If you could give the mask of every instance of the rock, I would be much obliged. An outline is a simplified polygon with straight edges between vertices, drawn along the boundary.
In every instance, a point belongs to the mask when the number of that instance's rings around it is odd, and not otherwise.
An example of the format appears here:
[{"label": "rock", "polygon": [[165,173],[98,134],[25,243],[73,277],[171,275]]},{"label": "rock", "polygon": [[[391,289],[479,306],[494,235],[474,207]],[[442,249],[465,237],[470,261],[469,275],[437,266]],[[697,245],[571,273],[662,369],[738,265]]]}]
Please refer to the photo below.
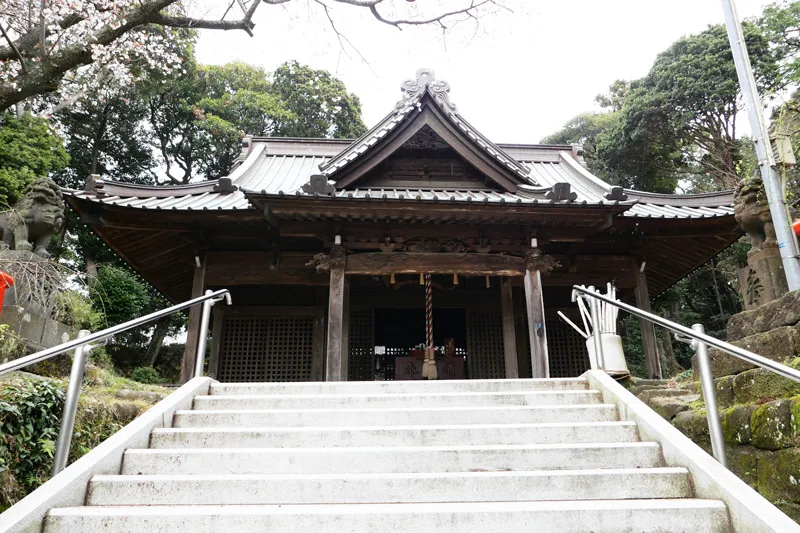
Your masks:
[{"label": "rock", "polygon": [[660,389],[652,389],[643,391],[637,395],[639,399],[646,403],[650,402],[653,397],[679,397],[693,394],[691,392],[685,389],[673,388],[662,388]]},{"label": "rock", "polygon": [[112,407],[113,411],[117,420],[124,425],[134,420],[140,414],[140,407],[133,403],[123,402],[113,402]]},{"label": "rock", "polygon": [[800,450],[793,448],[780,451],[758,461],[758,489],[761,494],[771,501],[785,501],[796,502],[800,501]]},{"label": "rock", "polygon": [[663,388],[658,386],[648,385],[637,385],[629,389],[631,393],[638,397],[640,396],[640,394],[646,391],[657,390],[663,390]]},{"label": "rock", "polygon": [[779,400],[759,406],[753,413],[751,417],[751,442],[757,448],[769,450],[778,450],[790,447],[795,443],[795,430],[792,418],[792,402],[788,400]]},{"label": "rock", "polygon": [[767,370],[759,368],[743,372],[733,378],[733,393],[735,403],[743,404],[754,403],[766,399],[788,398],[800,394],[800,384],[794,381]]},{"label": "rock", "polygon": [[753,488],[758,489],[758,464],[760,460],[770,461],[776,453],[757,449],[751,446],[726,446],[726,452],[727,466],[731,471]]},{"label": "rock", "polygon": [[795,291],[786,294],[778,299],[761,306],[754,310],[742,312],[732,316],[729,320],[727,326],[727,334],[729,342],[739,340],[752,335],[765,332],[780,327],[794,325],[800,323],[800,291]]},{"label": "rock", "polygon": [[751,441],[751,421],[752,415],[759,406],[755,405],[749,405],[745,406],[739,406],[720,412],[720,419],[724,440],[730,444],[749,444]]},{"label": "rock", "polygon": [[[718,408],[723,408],[731,406],[735,403],[734,388],[733,389],[734,376],[726,376],[715,380],[715,385]],[[701,393],[703,389],[700,387]]]},{"label": "rock", "polygon": [[[748,336],[732,343],[736,346],[753,352],[778,362],[784,362],[797,356],[800,352],[800,329],[793,326],[785,326],[773,330]],[[755,366],[739,358],[712,348],[709,351],[712,374],[717,377],[737,374],[756,367]],[[695,358],[693,358],[694,375],[699,378],[699,370],[696,366]]]},{"label": "rock", "polygon": [[157,393],[144,391],[138,391],[127,389],[121,389],[115,393],[115,397],[119,399],[133,401],[143,401],[150,404],[155,404],[164,398]]},{"label": "rock", "polygon": [[[682,400],[684,398],[673,398],[657,396],[650,399],[648,405],[661,416],[670,422],[679,413],[690,410],[690,406]],[[694,395],[686,397],[688,398],[697,399],[699,396]]]},{"label": "rock", "polygon": [[673,425],[693,441],[699,444],[706,444],[710,442],[709,433],[705,411],[684,411],[676,415],[672,421]]}]

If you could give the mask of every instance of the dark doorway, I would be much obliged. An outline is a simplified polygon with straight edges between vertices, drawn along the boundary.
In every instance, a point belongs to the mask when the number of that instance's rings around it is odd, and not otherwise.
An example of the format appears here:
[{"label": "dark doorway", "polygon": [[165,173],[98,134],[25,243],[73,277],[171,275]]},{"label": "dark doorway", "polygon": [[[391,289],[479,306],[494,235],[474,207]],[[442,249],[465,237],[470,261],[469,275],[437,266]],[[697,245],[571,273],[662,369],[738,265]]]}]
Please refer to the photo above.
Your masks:
[{"label": "dark doorway", "polygon": [[[425,317],[423,309],[379,308],[375,310],[375,345],[380,346],[410,349],[425,342]],[[456,308],[433,309],[434,339],[435,346],[444,346],[446,338],[453,338],[456,347],[466,349],[466,313],[464,309]]]},{"label": "dark doorway", "polygon": [[[412,308],[377,308],[374,315],[375,333],[374,338],[377,368],[375,374],[389,380],[394,379],[395,358],[411,356],[412,350],[423,347],[425,340],[425,318],[424,309]],[[448,339],[453,339],[454,355],[465,357],[467,341],[466,328],[466,311],[462,308],[440,308],[433,311],[434,341],[438,357],[445,355],[445,347]]]}]

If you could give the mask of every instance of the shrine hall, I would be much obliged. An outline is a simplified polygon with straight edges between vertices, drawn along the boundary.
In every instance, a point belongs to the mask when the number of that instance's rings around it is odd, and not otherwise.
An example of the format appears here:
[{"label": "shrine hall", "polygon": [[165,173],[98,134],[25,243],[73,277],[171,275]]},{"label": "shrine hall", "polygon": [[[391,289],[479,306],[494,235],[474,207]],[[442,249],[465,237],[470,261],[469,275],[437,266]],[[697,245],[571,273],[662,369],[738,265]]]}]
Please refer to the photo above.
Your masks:
[{"label": "shrine hall", "polygon": [[[556,315],[559,311],[580,321],[571,293],[573,285],[615,286],[619,297],[647,310],[651,300],[733,243],[740,234],[733,216],[733,192],[693,195],[656,194],[611,186],[588,171],[579,145],[495,144],[473,127],[450,99],[450,86],[425,68],[401,85],[400,99],[387,95],[388,115],[357,140],[244,137],[241,155],[228,177],[180,186],[145,186],[126,184],[91,175],[84,190],[64,190],[66,200],[95,233],[169,300],[178,303],[220,287],[231,290],[233,305],[213,307],[208,375],[224,382],[421,379],[426,355],[436,365],[438,379],[468,379],[578,376],[590,367],[585,340]],[[198,339],[200,307],[190,312],[182,378],[190,377]],[[650,376],[660,375],[654,330],[647,322],[641,326]],[[490,100],[469,105],[492,105]]]}]

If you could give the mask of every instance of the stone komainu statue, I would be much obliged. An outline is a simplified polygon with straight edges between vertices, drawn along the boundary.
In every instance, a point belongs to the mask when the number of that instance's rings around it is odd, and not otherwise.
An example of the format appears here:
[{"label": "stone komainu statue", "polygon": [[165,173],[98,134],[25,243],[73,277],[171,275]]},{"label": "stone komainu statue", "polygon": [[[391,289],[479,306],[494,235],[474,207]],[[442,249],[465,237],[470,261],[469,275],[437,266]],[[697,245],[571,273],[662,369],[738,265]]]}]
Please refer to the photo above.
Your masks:
[{"label": "stone komainu statue", "polygon": [[51,180],[46,178],[37,180],[31,184],[24,195],[13,208],[0,214],[0,234],[2,238],[2,248],[23,251],[30,251],[44,258],[50,257],[47,250],[54,234],[60,230],[64,222],[65,204],[59,187]]}]

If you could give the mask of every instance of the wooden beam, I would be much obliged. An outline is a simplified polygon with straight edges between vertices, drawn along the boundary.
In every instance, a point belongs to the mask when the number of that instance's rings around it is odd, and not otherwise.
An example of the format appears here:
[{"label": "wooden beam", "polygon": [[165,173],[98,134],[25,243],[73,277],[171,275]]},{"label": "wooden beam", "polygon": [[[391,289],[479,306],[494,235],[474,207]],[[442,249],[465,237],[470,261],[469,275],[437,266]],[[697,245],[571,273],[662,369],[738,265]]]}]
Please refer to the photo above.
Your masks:
[{"label": "wooden beam", "polygon": [[[202,305],[195,305],[190,309],[187,327],[187,338],[184,353],[181,364],[181,384],[185,383],[193,377],[199,333],[202,309]],[[195,267],[191,294],[191,298],[196,298],[202,296],[205,286],[205,278],[207,263],[207,259],[205,253],[200,253],[200,266]]]},{"label": "wooden beam", "polygon": [[445,274],[456,273],[467,275],[519,276],[524,275],[524,260],[519,257],[495,254],[459,253],[396,252],[389,253],[372,253],[354,254],[347,257],[345,272],[350,275],[376,275],[425,273],[438,274]]},{"label": "wooden beam", "polygon": [[[653,323],[644,319],[640,319],[640,327],[644,347],[646,367],[649,379],[662,379],[662,371],[657,349],[655,332]],[[647,312],[652,312],[647,284],[646,275],[644,271],[639,267],[639,262],[634,260],[636,285],[635,292],[636,306]]]},{"label": "wooden beam", "polygon": [[515,329],[512,288],[511,279],[507,278],[502,278],[501,283],[501,299],[503,330],[505,365],[505,377],[508,379],[515,379],[519,378],[519,373],[517,353],[516,331]]},{"label": "wooden beam", "polygon": [[541,272],[537,270],[526,270],[524,278],[530,345],[533,378],[549,378],[549,363],[546,334],[544,308],[542,291]]},{"label": "wooden beam", "polygon": [[344,318],[344,305],[346,285],[345,280],[345,271],[343,262],[339,260],[338,264],[332,265],[330,271],[330,280],[328,316],[327,349],[325,381],[346,381],[346,368],[343,364]]}]

